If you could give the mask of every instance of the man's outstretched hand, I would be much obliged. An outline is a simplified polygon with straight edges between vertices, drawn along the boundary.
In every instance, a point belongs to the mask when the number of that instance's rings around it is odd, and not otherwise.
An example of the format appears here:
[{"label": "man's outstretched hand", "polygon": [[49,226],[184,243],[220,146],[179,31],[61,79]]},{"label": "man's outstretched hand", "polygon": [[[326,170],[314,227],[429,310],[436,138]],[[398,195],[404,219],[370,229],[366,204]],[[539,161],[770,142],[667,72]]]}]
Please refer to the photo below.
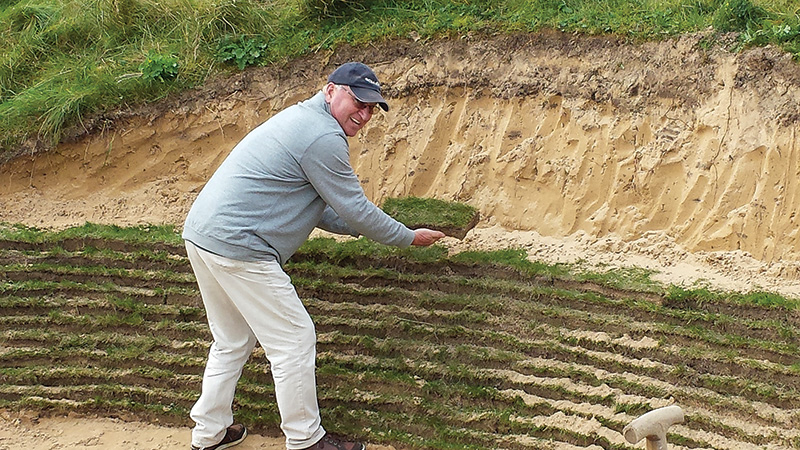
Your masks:
[{"label": "man's outstretched hand", "polygon": [[414,230],[415,236],[414,240],[412,241],[412,245],[417,246],[428,246],[433,244],[437,241],[445,236],[444,232],[423,228],[418,229]]}]

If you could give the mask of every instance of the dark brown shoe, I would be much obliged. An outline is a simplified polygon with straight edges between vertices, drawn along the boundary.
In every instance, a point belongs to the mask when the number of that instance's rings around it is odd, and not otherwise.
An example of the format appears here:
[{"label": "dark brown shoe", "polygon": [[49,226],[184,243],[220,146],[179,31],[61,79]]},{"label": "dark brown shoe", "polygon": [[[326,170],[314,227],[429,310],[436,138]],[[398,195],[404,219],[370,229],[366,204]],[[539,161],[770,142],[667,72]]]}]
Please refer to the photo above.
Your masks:
[{"label": "dark brown shoe", "polygon": [[365,450],[365,445],[361,443],[357,442],[348,441],[344,438],[328,433],[319,442],[303,450]]},{"label": "dark brown shoe", "polygon": [[202,448],[191,446],[192,450],[223,450],[234,446],[242,442],[246,438],[247,434],[246,428],[241,424],[235,424],[227,428],[226,433],[222,440],[218,444]]}]

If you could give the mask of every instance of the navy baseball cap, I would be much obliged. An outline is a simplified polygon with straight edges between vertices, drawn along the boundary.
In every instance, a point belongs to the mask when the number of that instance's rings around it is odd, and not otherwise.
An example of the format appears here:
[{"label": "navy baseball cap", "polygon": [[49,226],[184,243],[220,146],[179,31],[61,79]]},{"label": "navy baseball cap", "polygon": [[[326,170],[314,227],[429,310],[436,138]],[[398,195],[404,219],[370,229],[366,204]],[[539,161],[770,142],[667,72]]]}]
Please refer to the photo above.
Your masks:
[{"label": "navy baseball cap", "polygon": [[389,106],[381,94],[381,86],[374,72],[365,64],[358,62],[349,62],[340,66],[331,73],[328,78],[328,82],[336,84],[349,86],[356,98],[363,103],[374,103],[379,105],[385,111],[389,111]]}]

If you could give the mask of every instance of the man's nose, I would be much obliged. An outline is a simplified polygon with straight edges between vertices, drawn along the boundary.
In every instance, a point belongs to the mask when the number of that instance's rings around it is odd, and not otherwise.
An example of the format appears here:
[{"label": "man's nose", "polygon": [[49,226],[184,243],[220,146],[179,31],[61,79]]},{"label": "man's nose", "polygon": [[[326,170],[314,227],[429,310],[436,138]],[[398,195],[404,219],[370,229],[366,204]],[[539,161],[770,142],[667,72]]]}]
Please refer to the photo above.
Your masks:
[{"label": "man's nose", "polygon": [[359,114],[362,120],[362,122],[366,122],[367,121],[371,118],[373,114],[370,107],[366,107],[359,109]]}]

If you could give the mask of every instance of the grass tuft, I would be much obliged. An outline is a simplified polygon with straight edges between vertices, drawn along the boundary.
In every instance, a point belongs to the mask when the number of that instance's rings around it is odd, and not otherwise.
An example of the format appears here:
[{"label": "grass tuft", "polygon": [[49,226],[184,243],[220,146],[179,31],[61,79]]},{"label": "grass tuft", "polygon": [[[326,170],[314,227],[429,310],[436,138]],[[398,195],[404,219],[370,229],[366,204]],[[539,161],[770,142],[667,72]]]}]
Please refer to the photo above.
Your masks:
[{"label": "grass tuft", "polygon": [[751,0],[725,0],[714,14],[712,22],[716,30],[723,32],[737,31],[742,32],[761,27],[761,23],[766,19],[770,18],[770,14],[762,7],[753,4]]}]

